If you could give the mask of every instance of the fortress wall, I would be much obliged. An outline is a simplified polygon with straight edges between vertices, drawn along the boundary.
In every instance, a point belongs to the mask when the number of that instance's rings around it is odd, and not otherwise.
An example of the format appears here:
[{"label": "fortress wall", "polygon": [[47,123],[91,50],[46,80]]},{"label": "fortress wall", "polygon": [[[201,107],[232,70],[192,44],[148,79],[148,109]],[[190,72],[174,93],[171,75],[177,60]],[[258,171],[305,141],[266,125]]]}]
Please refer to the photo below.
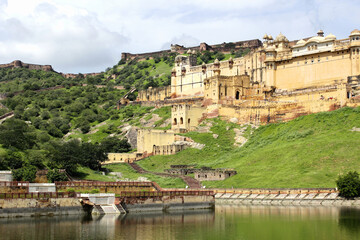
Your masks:
[{"label": "fortress wall", "polygon": [[18,60],[16,60],[12,62],[7,64],[0,64],[0,68],[17,68],[21,67],[30,69],[31,70],[37,70],[50,71],[54,71],[51,65],[42,65],[32,64],[24,63]]},{"label": "fortress wall", "polygon": [[138,92],[138,96],[137,101],[157,101],[166,99],[171,97],[171,86],[164,86],[166,87],[153,88],[149,88],[145,90],[141,90]]},{"label": "fortress wall", "polygon": [[108,158],[105,162],[101,163],[103,164],[122,163],[131,163],[137,160],[142,159],[142,153],[139,153],[135,152],[133,153],[109,153],[107,154]]},{"label": "fortress wall", "polygon": [[304,57],[295,58],[288,63],[278,65],[275,75],[275,86],[280,89],[288,89],[288,90],[300,88],[304,88],[329,84],[334,84],[335,80],[346,80],[351,74],[351,65],[349,53],[339,54],[334,52],[330,53],[320,54],[311,59],[308,55],[306,61]]},{"label": "fortress wall", "polygon": [[153,150],[153,146],[170,145],[175,142],[175,134],[173,131],[169,130],[161,130],[143,129],[139,129],[138,132],[137,142],[137,146],[138,152],[150,154]]}]

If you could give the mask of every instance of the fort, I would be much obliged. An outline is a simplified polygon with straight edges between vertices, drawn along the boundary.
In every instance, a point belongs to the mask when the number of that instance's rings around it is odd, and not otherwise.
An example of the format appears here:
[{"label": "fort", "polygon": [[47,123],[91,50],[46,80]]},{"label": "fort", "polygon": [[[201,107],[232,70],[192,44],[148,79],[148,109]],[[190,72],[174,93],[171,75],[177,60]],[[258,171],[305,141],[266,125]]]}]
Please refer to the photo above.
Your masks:
[{"label": "fort", "polygon": [[265,34],[263,42],[253,43],[251,52],[243,57],[220,61],[216,60],[210,64],[196,65],[196,55],[190,50],[187,55],[178,55],[175,59],[175,66],[172,70],[171,87],[170,92],[168,87],[147,89],[139,92],[137,101],[142,104],[148,105],[152,102],[154,106],[168,105],[172,106],[172,129],[176,132],[190,131],[206,118],[220,117],[241,124],[247,123],[262,124],[292,120],[302,115],[324,111],[331,111],[346,106],[357,106],[360,102],[360,30],[353,30],[348,38],[338,40],[334,35],[328,33],[326,37],[321,29],[316,36],[296,41],[289,41],[281,32],[275,39]]},{"label": "fort", "polygon": [[226,53],[243,48],[248,48],[252,49],[260,47],[262,45],[261,41],[257,39],[252,39],[254,40],[249,40],[236,42],[232,42],[213,45],[209,45],[203,41],[199,46],[191,47],[185,47],[181,45],[175,44],[171,44],[171,48],[167,50],[159,51],[155,52],[143,53],[138,54],[124,53],[121,54],[121,59],[126,61],[131,60],[136,58],[140,60],[148,58],[153,58],[157,56],[161,56],[165,54],[173,53],[177,53],[182,54],[186,53],[190,50],[191,51],[216,51]]},{"label": "fort", "polygon": [[[33,64],[25,63],[19,60],[14,60],[13,62],[6,64],[0,64],[0,69],[4,68],[8,68],[12,69],[17,68],[26,68],[30,70],[39,70],[51,72],[56,72],[51,65],[45,65]],[[60,72],[61,75],[66,78],[75,78],[81,75],[84,77],[91,76],[96,76],[101,74],[104,72],[96,73],[85,73],[81,74],[67,73],[62,73]]]},{"label": "fort", "polygon": [[[250,52],[242,57],[220,61],[216,59],[213,63],[197,65],[197,51],[220,49],[226,51],[226,44],[210,46],[203,44],[193,49],[173,44],[170,51],[186,53],[175,56],[175,65],[171,72],[171,85],[166,87],[148,89],[139,91],[137,99],[135,103],[148,106],[171,106],[171,131],[147,130],[146,141],[138,138],[138,151],[146,156],[161,152],[165,149],[170,149],[175,142],[173,134],[194,131],[204,119],[218,117],[239,124],[253,124],[257,125],[288,121],[303,115],[325,111],[331,111],[345,106],[354,107],[360,105],[360,31],[355,28],[346,39],[338,39],[332,34],[324,35],[323,31],[319,30],[316,36],[293,41],[289,41],[281,32],[275,39],[270,35],[265,34],[262,41],[254,40],[234,43],[232,47],[238,48],[246,46],[252,48]],[[124,58],[145,57],[145,55],[125,55]]]},{"label": "fort", "polygon": [[51,65],[43,65],[33,64],[23,63],[23,62],[19,60],[16,60],[12,62],[7,64],[0,64],[0,68],[27,68],[31,70],[37,70],[50,71],[54,71]]}]

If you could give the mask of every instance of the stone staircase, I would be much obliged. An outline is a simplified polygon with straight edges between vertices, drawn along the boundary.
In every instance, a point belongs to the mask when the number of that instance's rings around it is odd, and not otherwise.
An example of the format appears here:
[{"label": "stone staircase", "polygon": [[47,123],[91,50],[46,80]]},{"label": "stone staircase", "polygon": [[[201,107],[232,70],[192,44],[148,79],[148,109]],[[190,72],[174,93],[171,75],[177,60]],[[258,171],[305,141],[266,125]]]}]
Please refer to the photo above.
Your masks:
[{"label": "stone staircase", "polygon": [[93,213],[101,215],[105,214],[104,210],[103,209],[100,205],[94,205]]},{"label": "stone staircase", "polygon": [[121,214],[126,214],[127,212],[121,203],[120,204],[116,204],[115,206]]},{"label": "stone staircase", "polygon": [[93,213],[96,214],[102,215],[107,214],[126,214],[126,212],[122,206],[120,205],[110,204],[112,205],[94,205],[94,208]]}]

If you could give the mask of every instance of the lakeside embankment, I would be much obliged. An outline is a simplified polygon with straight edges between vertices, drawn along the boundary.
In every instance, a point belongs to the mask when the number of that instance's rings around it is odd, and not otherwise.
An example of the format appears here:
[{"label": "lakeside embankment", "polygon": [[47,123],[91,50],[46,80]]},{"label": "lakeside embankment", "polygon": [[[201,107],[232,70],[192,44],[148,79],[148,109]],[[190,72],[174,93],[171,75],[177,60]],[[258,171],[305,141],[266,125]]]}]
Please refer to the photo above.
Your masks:
[{"label": "lakeside embankment", "polygon": [[[217,205],[227,204],[234,205],[262,205],[267,206],[271,205],[296,206],[343,206],[360,207],[360,199],[351,200],[347,200],[339,196],[339,192],[334,188],[258,189],[199,189],[195,190],[183,189],[161,189],[156,183],[148,182],[56,182],[56,189],[63,192],[29,193],[29,183],[20,183],[13,182],[5,184],[2,189],[8,191],[5,193],[0,193],[0,217],[38,216],[47,215],[65,215],[95,213],[100,214],[116,213],[114,214],[141,212],[165,212],[213,208]],[[97,194],[81,194],[76,192],[92,189],[95,187],[101,192]],[[73,192],[66,192],[70,187]],[[117,193],[108,193],[114,191]]]},{"label": "lakeside embankment", "polygon": [[215,190],[216,194],[215,196],[216,204],[252,205],[282,205],[286,206],[290,205],[297,206],[299,205],[304,206],[345,206],[360,207],[360,199],[348,200],[339,196],[339,192],[333,188],[310,188],[306,189],[219,189]]}]

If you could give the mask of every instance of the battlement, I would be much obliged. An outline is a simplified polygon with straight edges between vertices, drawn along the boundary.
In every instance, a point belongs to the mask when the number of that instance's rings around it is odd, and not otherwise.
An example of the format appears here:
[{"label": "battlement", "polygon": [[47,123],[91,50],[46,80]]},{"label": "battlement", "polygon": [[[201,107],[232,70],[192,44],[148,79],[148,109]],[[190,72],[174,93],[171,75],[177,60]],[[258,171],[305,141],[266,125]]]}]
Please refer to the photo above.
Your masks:
[{"label": "battlement", "polygon": [[249,40],[234,42],[225,43],[220,44],[210,45],[204,42],[198,46],[190,47],[185,47],[181,45],[176,44],[172,44],[170,49],[168,50],[144,53],[135,54],[129,53],[121,53],[121,59],[130,60],[137,58],[140,59],[153,58],[156,56],[160,56],[174,52],[179,54],[183,54],[190,50],[191,51],[197,51],[201,52],[204,51],[216,51],[220,52],[227,53],[238,50],[242,48],[246,48],[255,49],[262,46],[262,42],[258,39]]}]

